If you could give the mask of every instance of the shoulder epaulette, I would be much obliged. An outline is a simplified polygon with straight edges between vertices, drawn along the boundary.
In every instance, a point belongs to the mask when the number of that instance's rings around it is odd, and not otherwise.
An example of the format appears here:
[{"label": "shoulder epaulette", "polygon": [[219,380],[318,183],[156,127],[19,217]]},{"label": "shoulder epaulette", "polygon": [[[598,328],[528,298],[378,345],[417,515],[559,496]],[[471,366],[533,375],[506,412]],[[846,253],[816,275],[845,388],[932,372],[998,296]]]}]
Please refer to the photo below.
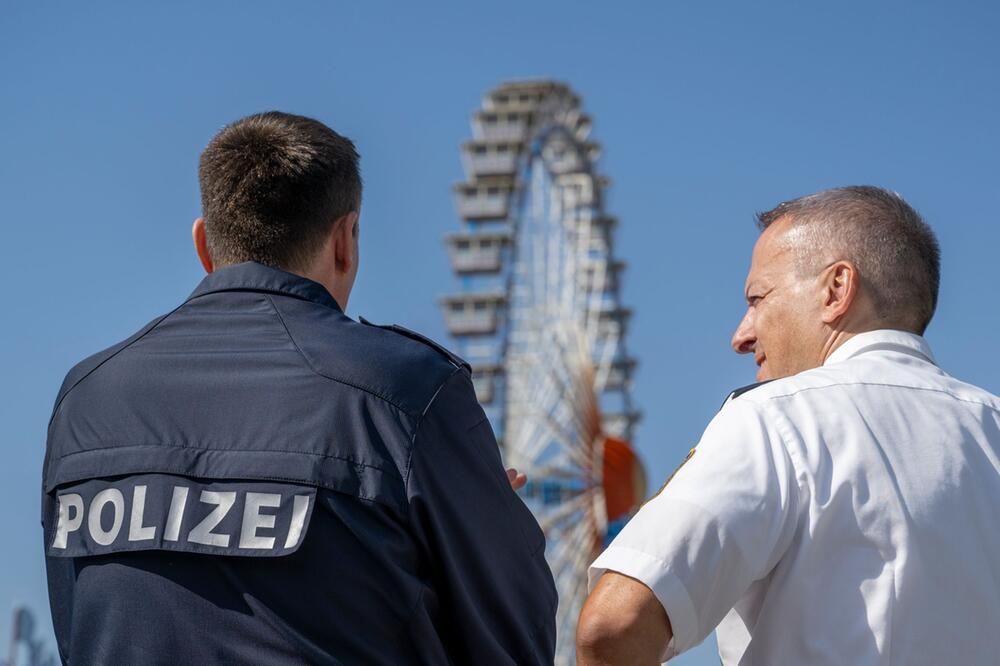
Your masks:
[{"label": "shoulder epaulette", "polygon": [[464,368],[471,373],[471,367],[469,363],[432,339],[397,324],[383,325],[374,324],[363,317],[359,317],[359,320],[362,324],[390,331],[422,343],[434,349],[448,359],[456,368]]},{"label": "shoulder epaulette", "polygon": [[727,397],[721,405],[720,409],[737,397],[754,389],[768,383],[774,380],[767,380],[755,383],[735,389]]}]

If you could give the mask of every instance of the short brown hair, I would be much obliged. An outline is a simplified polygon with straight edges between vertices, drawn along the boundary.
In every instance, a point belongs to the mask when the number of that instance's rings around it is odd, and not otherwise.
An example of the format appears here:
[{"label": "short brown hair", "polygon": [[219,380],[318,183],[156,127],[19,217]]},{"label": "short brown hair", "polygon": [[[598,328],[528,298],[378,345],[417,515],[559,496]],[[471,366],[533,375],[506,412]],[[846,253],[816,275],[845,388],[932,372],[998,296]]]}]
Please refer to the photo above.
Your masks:
[{"label": "short brown hair", "polygon": [[779,219],[789,217],[794,225],[806,225],[815,235],[815,243],[824,249],[837,251],[856,265],[862,282],[867,288],[883,322],[922,334],[931,320],[936,308],[940,279],[940,248],[934,233],[918,213],[897,193],[873,186],[851,186],[827,190],[785,202],[757,216],[759,227],[763,230]]},{"label": "short brown hair", "polygon": [[360,207],[362,184],[358,166],[359,157],[353,143],[315,119],[273,111],[248,116],[225,127],[209,143],[200,157],[199,177],[208,248],[214,262],[221,266],[250,261],[288,270],[302,269],[311,261],[334,221]]}]

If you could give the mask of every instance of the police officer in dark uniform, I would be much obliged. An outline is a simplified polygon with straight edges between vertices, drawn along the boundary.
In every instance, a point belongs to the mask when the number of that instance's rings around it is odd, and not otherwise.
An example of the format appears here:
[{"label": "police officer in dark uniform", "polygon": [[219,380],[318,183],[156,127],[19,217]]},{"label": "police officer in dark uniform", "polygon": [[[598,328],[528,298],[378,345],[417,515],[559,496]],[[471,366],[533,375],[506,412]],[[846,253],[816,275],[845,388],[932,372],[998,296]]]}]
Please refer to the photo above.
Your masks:
[{"label": "police officer in dark uniform", "polygon": [[44,470],[43,520],[51,609],[61,658],[72,664],[545,664],[553,662],[556,596],[539,526],[511,488],[489,423],[475,398],[468,365],[440,346],[405,329],[354,322],[343,313],[357,272],[361,183],[354,144],[313,119],[273,112],[248,117],[223,129],[203,152],[199,171],[204,213],[193,230],[198,255],[209,274],[186,301],[124,341],[79,363],[65,378],[51,419]]}]

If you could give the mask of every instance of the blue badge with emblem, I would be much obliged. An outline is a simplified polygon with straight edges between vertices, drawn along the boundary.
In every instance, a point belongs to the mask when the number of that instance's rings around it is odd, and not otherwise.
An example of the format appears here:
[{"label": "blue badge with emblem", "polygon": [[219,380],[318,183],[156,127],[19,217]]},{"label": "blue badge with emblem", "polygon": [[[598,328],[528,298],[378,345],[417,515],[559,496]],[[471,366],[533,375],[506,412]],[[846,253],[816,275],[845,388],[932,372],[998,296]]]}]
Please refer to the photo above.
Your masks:
[{"label": "blue badge with emblem", "polygon": [[55,492],[55,528],[48,544],[48,556],[77,557],[143,550],[163,550],[216,555],[275,557],[295,552],[305,537],[316,499],[316,487],[280,482],[238,481],[212,481],[162,474],[142,474],[112,480],[92,479],[61,487]]}]

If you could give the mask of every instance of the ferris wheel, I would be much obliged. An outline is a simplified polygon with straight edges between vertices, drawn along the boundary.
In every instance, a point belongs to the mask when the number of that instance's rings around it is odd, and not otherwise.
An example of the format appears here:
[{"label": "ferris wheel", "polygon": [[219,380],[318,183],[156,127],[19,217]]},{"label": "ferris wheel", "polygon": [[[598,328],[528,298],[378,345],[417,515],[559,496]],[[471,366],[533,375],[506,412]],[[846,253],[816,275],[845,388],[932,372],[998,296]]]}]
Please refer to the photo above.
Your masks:
[{"label": "ferris wheel", "polygon": [[462,230],[446,238],[450,261],[460,283],[460,292],[442,299],[445,320],[459,353],[471,363],[476,394],[495,430],[506,464],[528,474],[529,484],[520,492],[547,536],[546,553],[560,598],[557,614],[557,663],[573,663],[575,626],[586,592],[586,567],[645,496],[645,473],[630,446],[639,416],[631,397],[631,382],[637,363],[626,351],[626,334],[631,312],[620,303],[620,284],[624,263],[613,256],[616,219],[605,213],[602,194],[610,182],[595,171],[600,146],[588,140],[592,121],[581,109],[580,99],[564,84],[548,81],[505,82],[487,94],[472,119],[473,139],[461,147],[467,181],[454,187]]}]

